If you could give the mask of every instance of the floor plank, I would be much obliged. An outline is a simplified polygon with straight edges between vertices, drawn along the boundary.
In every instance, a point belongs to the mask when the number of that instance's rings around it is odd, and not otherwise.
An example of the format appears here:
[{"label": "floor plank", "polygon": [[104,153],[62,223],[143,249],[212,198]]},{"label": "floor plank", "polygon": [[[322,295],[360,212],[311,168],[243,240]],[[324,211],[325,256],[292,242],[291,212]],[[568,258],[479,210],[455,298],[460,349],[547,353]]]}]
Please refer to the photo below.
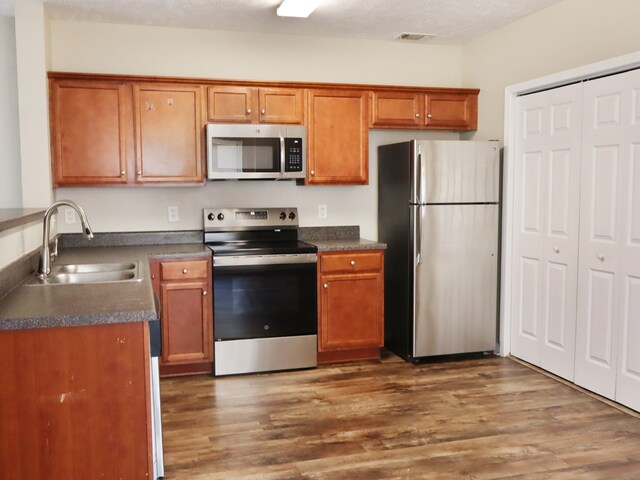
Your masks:
[{"label": "floor plank", "polygon": [[503,479],[640,479],[640,419],[617,409],[512,360],[499,357],[410,365],[391,355],[381,361],[325,366],[310,370],[214,378],[209,376],[162,379],[161,384],[166,472],[166,479],[216,480],[221,479],[289,480],[428,479],[453,478],[478,480]]}]

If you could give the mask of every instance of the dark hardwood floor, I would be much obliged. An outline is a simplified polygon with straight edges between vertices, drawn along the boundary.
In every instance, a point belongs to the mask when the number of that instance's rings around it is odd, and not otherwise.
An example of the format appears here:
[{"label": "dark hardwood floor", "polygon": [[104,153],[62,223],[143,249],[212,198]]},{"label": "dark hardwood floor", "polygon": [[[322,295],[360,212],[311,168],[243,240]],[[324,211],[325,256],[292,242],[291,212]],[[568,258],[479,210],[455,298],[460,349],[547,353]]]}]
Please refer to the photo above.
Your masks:
[{"label": "dark hardwood floor", "polygon": [[497,357],[413,366],[391,356],[381,362],[366,362],[324,367],[312,370],[215,378],[208,376],[168,379],[161,382],[166,472],[166,479],[261,479],[329,479],[333,480],[382,479],[575,479],[640,480],[640,419],[617,409],[512,360]]}]

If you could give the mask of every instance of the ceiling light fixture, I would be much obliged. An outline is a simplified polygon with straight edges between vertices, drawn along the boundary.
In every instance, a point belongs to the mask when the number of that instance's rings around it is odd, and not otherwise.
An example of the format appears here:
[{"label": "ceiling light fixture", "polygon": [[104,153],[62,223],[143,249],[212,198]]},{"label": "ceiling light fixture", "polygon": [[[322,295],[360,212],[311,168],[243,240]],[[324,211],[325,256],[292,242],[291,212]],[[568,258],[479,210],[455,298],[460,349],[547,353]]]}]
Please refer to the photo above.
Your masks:
[{"label": "ceiling light fixture", "polygon": [[295,17],[306,18],[315,10],[322,0],[284,0],[277,9],[277,16]]}]

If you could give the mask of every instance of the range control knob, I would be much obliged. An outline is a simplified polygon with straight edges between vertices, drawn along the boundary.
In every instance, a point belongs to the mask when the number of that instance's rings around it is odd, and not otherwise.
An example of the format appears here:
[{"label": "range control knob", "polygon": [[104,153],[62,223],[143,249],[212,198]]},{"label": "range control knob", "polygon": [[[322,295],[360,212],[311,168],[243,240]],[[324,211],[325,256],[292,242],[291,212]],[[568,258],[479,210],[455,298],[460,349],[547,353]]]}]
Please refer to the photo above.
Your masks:
[{"label": "range control knob", "polygon": [[284,211],[279,214],[279,218],[284,221],[287,217],[286,213]]},{"label": "range control knob", "polygon": [[214,213],[209,213],[207,217],[209,221],[213,221],[215,220],[215,216]]},{"label": "range control knob", "polygon": [[294,212],[290,212],[289,215],[289,219],[293,221],[296,217],[295,213]]},{"label": "range control knob", "polygon": [[223,219],[224,221],[224,215],[223,213],[219,213],[217,216],[218,220],[222,221]]}]

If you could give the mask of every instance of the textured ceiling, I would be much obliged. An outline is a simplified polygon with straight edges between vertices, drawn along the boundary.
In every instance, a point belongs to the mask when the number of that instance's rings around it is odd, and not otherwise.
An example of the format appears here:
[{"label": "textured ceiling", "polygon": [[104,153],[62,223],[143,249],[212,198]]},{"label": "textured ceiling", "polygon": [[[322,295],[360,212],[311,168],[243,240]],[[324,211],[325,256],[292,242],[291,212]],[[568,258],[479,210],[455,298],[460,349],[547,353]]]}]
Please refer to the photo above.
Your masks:
[{"label": "textured ceiling", "polygon": [[[47,13],[53,19],[93,21],[115,23],[170,26],[219,30],[392,40],[400,32],[413,32],[435,34],[429,43],[448,44],[460,44],[555,3],[560,0],[324,0],[312,15],[306,19],[276,17],[276,9],[282,0],[44,0]],[[0,0],[0,14],[10,14],[13,7],[13,0]]]}]

